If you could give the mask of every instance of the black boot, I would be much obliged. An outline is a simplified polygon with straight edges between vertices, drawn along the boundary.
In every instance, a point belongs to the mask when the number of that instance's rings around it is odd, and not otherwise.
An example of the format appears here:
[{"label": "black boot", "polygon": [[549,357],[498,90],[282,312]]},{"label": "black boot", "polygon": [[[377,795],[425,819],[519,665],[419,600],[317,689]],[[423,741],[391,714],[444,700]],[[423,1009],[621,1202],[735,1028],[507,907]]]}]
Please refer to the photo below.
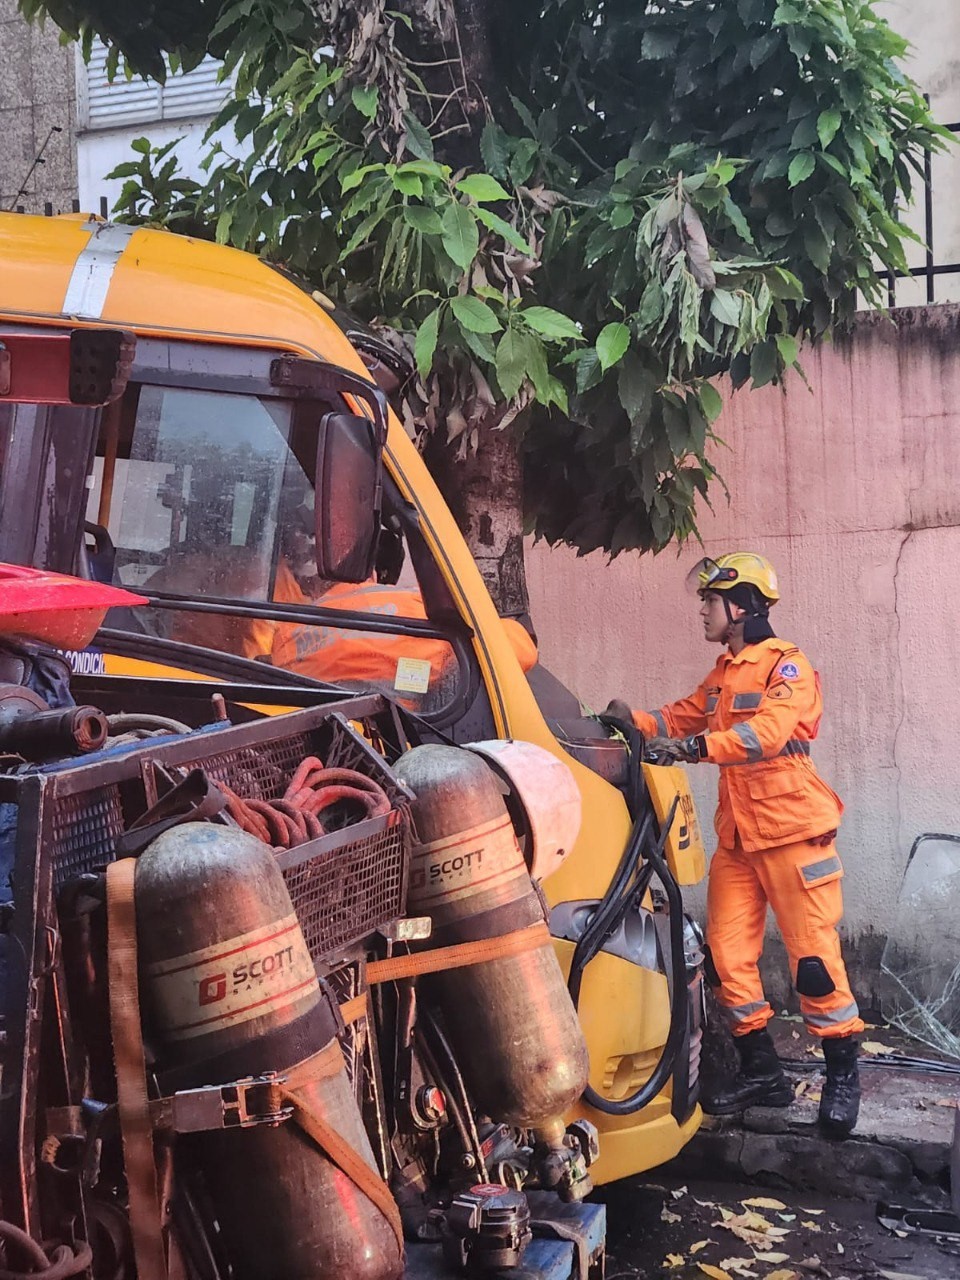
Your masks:
[{"label": "black boot", "polygon": [[771,1037],[765,1028],[734,1038],[734,1042],[740,1058],[740,1070],[729,1084],[719,1086],[701,1099],[702,1109],[709,1114],[722,1115],[737,1112],[749,1106],[785,1107],[794,1099],[793,1089],[784,1074]]},{"label": "black boot", "polygon": [[858,1042],[854,1036],[824,1038],[822,1044],[826,1065],[826,1077],[819,1106],[819,1123],[823,1130],[832,1136],[845,1137],[854,1129],[858,1117],[861,1094],[857,1062]]}]

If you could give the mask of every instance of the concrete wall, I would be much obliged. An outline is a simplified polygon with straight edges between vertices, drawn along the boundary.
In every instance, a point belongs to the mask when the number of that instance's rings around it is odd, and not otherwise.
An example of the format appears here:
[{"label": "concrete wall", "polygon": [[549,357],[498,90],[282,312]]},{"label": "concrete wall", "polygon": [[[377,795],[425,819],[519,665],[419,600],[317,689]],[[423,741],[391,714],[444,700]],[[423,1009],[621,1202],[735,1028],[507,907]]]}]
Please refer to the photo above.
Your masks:
[{"label": "concrete wall", "polygon": [[[702,511],[701,528],[708,555],[740,547],[768,555],[779,568],[784,599],[774,612],[777,631],[804,648],[822,675],[827,710],[813,759],[848,805],[839,844],[846,863],[846,936],[856,952],[852,968],[863,1001],[875,1000],[880,951],[911,842],[922,831],[960,832],[960,330],[960,307],[896,311],[895,322],[865,316],[852,343],[806,352],[803,362],[812,390],[791,377],[786,395],[773,388],[734,395],[718,426],[728,447],[715,457],[731,491],[729,503],[714,489],[715,512]],[[532,547],[528,558],[531,604],[544,662],[596,709],[614,695],[648,708],[690,691],[708,670],[716,651],[703,642],[694,601],[683,592],[684,573],[702,551],[692,544],[680,554],[624,555],[610,565],[599,555],[578,559],[571,551]],[[693,769],[698,800],[707,826],[714,805],[716,769]],[[769,967],[771,990],[786,999],[781,964]]]},{"label": "concrete wall", "polygon": [[[59,32],[50,22],[43,29],[27,24],[17,10],[16,0],[0,0],[0,161],[0,207],[6,209],[14,203],[25,207],[28,212],[43,212],[44,202],[52,202],[55,212],[69,211],[77,192],[76,152],[74,138],[76,107],[73,49],[59,44]],[[26,191],[14,200],[48,135],[42,163],[35,168],[26,185]],[[50,134],[51,126],[58,126],[62,132]]]}]

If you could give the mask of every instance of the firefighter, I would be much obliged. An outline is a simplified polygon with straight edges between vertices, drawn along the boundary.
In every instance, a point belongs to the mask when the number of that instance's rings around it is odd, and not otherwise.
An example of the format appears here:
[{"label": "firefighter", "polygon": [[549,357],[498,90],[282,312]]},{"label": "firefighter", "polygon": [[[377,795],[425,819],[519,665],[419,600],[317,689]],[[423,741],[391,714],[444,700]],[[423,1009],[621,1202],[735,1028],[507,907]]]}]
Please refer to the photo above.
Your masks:
[{"label": "firefighter", "polygon": [[[821,1040],[827,1068],[819,1110],[820,1125],[830,1134],[843,1137],[855,1127],[860,1099],[856,1036],[864,1027],[847,979],[837,930],[842,914],[842,867],[834,842],[843,804],[818,774],[810,758],[810,743],[817,735],[822,709],[819,679],[805,655],[794,644],[776,637],[767,613],[780,596],[773,566],[760,555],[739,552],[698,562],[687,582],[699,596],[706,640],[727,646],[714,668],[693,694],[656,711],[631,713],[650,750],[671,760],[721,765],[716,828],[719,843],[710,865],[707,908],[708,973],[734,1034],[741,1067],[731,1084],[702,1101],[705,1111],[724,1115],[750,1105],[785,1106],[794,1097],[766,1027],[773,1012],[763,993],[759,972],[767,905],[772,906],[787,952],[807,1029]],[[615,701],[609,709],[622,716],[625,705]]]}]

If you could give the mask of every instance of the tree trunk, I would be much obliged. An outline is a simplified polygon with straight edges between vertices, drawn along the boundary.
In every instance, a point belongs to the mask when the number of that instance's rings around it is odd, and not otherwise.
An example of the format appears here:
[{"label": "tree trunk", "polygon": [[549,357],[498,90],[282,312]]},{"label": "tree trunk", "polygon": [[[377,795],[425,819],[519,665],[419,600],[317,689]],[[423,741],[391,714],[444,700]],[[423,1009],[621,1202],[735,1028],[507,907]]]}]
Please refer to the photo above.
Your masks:
[{"label": "tree trunk", "polygon": [[441,431],[434,434],[425,451],[425,459],[463,534],[501,616],[519,616],[527,614],[529,605],[525,577],[523,537],[522,459],[513,432],[481,427],[477,451],[463,460],[457,458],[455,449],[443,443]]}]

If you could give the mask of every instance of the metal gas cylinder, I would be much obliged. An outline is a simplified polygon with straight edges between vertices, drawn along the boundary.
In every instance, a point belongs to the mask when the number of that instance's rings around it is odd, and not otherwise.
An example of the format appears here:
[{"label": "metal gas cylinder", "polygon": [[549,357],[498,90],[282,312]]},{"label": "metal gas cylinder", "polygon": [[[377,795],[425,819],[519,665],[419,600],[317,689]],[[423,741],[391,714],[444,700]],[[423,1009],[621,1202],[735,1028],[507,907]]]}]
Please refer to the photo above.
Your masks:
[{"label": "metal gas cylinder", "polygon": [[[269,847],[247,834],[221,826],[193,822],[164,832],[140,856],[134,881],[145,1030],[155,1052],[164,1093],[285,1072],[326,1048],[326,1071],[297,1089],[314,1112],[334,1128],[375,1173],[374,1159],[336,1042],[337,1018],[319,982],[285,884]],[[236,1280],[333,1280],[347,1274],[361,1280],[395,1280],[402,1272],[401,1248],[386,1217],[320,1150],[291,1118],[277,1124],[256,1123],[177,1137],[180,1166],[201,1170]]]},{"label": "metal gas cylinder", "polygon": [[[589,1068],[586,1045],[550,939],[525,952],[423,977],[426,994],[440,1006],[460,1068],[478,1109],[499,1120],[563,1136],[562,1115],[583,1093]],[[495,937],[516,931],[543,919],[543,910],[521,855],[497,777],[479,756],[455,747],[427,745],[407,751],[395,765],[397,775],[416,795],[413,811],[419,842],[413,849],[408,902],[410,912],[430,916],[433,922],[432,946],[440,946]]]}]

